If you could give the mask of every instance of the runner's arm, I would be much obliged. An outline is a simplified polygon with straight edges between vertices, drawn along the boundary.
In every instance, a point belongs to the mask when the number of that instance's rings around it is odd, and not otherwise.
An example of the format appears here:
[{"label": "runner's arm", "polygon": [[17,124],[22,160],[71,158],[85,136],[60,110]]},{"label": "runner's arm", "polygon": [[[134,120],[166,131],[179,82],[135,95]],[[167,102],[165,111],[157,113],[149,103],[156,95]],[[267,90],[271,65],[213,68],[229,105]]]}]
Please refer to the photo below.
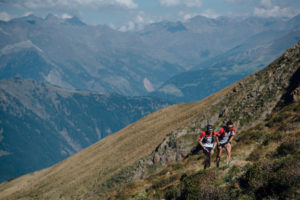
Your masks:
[{"label": "runner's arm", "polygon": [[219,139],[217,134],[216,136],[216,143],[219,147],[220,144]]},{"label": "runner's arm", "polygon": [[[213,144],[213,151],[217,145],[217,139],[214,141],[214,144]],[[216,137],[217,138],[217,137]]]},{"label": "runner's arm", "polygon": [[199,143],[200,145],[204,150],[209,151],[207,149],[203,144],[200,138]]},{"label": "runner's arm", "polygon": [[233,139],[236,133],[234,128],[233,131],[229,139],[229,142],[230,144]]},{"label": "runner's arm", "polygon": [[232,135],[229,140],[229,143],[231,143],[232,139],[233,141],[234,135]]}]

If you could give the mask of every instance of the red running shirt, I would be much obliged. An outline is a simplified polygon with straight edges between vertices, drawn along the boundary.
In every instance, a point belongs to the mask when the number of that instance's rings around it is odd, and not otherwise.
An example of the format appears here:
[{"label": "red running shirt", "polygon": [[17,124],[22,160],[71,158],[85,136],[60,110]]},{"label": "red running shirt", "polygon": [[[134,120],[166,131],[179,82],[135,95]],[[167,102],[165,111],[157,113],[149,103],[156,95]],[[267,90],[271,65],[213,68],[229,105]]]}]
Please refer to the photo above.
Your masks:
[{"label": "red running shirt", "polygon": [[198,140],[202,142],[205,147],[211,147],[212,149],[213,145],[213,144],[215,140],[215,138],[217,134],[218,133],[214,132],[210,135],[206,135],[206,132],[202,132],[198,139]]},{"label": "red running shirt", "polygon": [[235,128],[233,127],[234,128],[230,131],[226,130],[227,129],[222,128],[217,135],[219,139],[220,144],[224,144],[228,142],[230,137],[235,135]]}]

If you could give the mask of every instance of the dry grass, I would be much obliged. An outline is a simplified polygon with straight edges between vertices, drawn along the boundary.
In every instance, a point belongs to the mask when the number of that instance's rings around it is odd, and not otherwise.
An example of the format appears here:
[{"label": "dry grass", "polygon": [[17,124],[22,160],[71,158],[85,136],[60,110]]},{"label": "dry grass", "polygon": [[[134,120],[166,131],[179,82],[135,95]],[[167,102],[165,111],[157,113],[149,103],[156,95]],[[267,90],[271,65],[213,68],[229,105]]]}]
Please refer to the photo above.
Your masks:
[{"label": "dry grass", "polygon": [[[235,187],[239,189],[239,178],[244,173],[245,167],[248,163],[250,166],[260,161],[269,162],[280,145],[285,142],[295,142],[299,141],[300,134],[300,123],[293,120],[300,117],[300,113],[293,112],[291,108],[287,113],[292,117],[288,118],[285,118],[283,124],[288,124],[293,122],[293,129],[282,133],[281,139],[266,137],[268,134],[273,135],[278,134],[278,131],[282,124],[275,124],[277,125],[269,129],[266,125],[268,121],[263,122],[258,126],[244,131],[242,134],[253,134],[253,130],[260,128],[261,135],[260,137],[270,141],[268,143],[264,143],[264,141],[250,138],[246,138],[242,135],[238,136],[246,140],[252,140],[249,142],[243,142],[233,143],[234,146],[232,154],[232,160],[229,167],[225,167],[226,159],[226,153],[224,152],[220,168],[216,168],[213,161],[210,170],[217,172],[218,176],[213,183],[220,189],[229,187],[231,183],[235,183]],[[120,197],[132,199],[139,199],[139,196],[144,196],[149,199],[157,198],[160,199],[168,197],[168,188],[173,188],[173,192],[179,194],[182,190],[180,183],[178,179],[169,181],[171,176],[181,177],[185,175],[191,179],[199,173],[204,171],[202,163],[204,157],[201,157],[202,151],[197,154],[193,155],[182,161],[175,163],[171,163],[161,171],[150,175],[147,179],[143,180],[146,185],[140,184],[139,181],[131,183],[130,187],[127,186],[119,193]],[[249,161],[247,159],[251,153],[257,151],[260,155],[258,159]],[[276,113],[275,117],[281,116],[283,113]],[[294,104],[294,106],[299,108],[299,103]]]},{"label": "dry grass", "polygon": [[130,125],[118,132],[105,138],[97,143],[74,155],[64,161],[49,168],[34,173],[28,174],[12,181],[0,185],[0,199],[85,199],[89,197],[97,187],[116,174],[125,168],[133,164],[140,159],[150,154],[169,132],[184,126],[220,96],[224,95],[227,91],[232,89],[233,85],[209,97],[200,102],[194,102],[186,104],[179,104],[165,108],[149,115],[146,117]]}]

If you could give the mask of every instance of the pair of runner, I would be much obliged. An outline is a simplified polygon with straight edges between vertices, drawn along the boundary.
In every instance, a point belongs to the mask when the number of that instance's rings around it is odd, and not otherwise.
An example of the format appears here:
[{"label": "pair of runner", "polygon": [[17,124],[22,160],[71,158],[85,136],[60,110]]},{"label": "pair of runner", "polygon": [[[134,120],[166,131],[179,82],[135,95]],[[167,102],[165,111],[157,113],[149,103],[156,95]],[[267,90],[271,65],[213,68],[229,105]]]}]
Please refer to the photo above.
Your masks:
[{"label": "pair of runner", "polygon": [[225,127],[224,127],[217,133],[213,131],[213,129],[212,125],[207,125],[207,130],[200,135],[199,138],[199,143],[203,150],[203,151],[207,157],[207,158],[204,163],[204,169],[211,166],[210,165],[212,156],[217,145],[217,151],[216,166],[219,167],[219,164],[223,149],[224,148],[226,149],[227,153],[227,165],[229,164],[231,157],[231,142],[234,137],[235,133],[235,130],[231,121],[228,121]]}]

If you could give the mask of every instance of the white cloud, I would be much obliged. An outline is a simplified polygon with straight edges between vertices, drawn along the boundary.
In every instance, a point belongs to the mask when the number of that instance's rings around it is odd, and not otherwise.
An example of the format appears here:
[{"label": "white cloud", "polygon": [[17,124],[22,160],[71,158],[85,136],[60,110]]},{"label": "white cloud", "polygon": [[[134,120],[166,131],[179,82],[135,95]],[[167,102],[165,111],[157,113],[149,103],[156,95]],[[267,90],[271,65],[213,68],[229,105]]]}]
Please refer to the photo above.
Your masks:
[{"label": "white cloud", "polygon": [[26,17],[33,14],[32,12],[27,12],[22,16]]},{"label": "white cloud", "polygon": [[108,7],[115,7],[133,9],[138,7],[139,6],[133,2],[135,1],[131,0],[10,0],[12,1],[7,1],[8,4],[13,4],[20,7],[23,7],[31,9],[50,8],[62,8],[73,9],[85,7],[88,8],[98,9]]},{"label": "white cloud", "polygon": [[267,8],[271,8],[272,7],[272,3],[271,0],[261,0],[261,4],[265,7]]},{"label": "white cloud", "polygon": [[135,28],[136,27],[134,22],[133,21],[129,21],[127,25],[125,25],[121,26],[119,30],[123,32],[129,31],[133,31]]},{"label": "white cloud", "polygon": [[145,20],[144,19],[141,15],[138,15],[136,18],[136,22],[139,23],[144,23]]},{"label": "white cloud", "polygon": [[221,15],[212,10],[208,9],[204,11],[199,13],[186,13],[182,11],[179,12],[179,16],[185,21],[186,21],[196,16],[200,16],[198,15],[203,16],[208,18],[212,18],[214,19],[220,16]]},{"label": "white cloud", "polygon": [[[146,17],[144,12],[139,12],[135,18],[135,19],[130,21],[125,25],[121,26],[119,30],[123,32],[130,31],[138,30],[142,30],[146,24],[148,24],[156,22],[156,21],[148,17]],[[158,19],[157,21],[159,21]]]},{"label": "white cloud", "polygon": [[202,5],[202,0],[185,0],[184,3],[187,7],[201,7]]},{"label": "white cloud", "polygon": [[177,6],[182,2],[179,0],[159,0],[160,5],[167,7],[176,6]]},{"label": "white cloud", "polygon": [[9,21],[11,18],[11,16],[6,12],[0,12],[0,20],[3,21]]},{"label": "white cloud", "polygon": [[289,7],[285,7],[281,8],[280,6],[272,4],[272,0],[260,0],[261,7],[255,7],[254,10],[254,14],[255,16],[264,17],[292,17],[298,14],[299,12],[299,10],[294,9],[296,8]]},{"label": "white cloud", "polygon": [[61,18],[64,19],[68,19],[72,18],[72,16],[66,13],[62,14]]},{"label": "white cloud", "polygon": [[110,23],[107,25],[112,29],[117,30],[117,28],[114,24]]},{"label": "white cloud", "polygon": [[233,4],[241,2],[243,0],[225,0],[226,4],[227,3]]},{"label": "white cloud", "polygon": [[212,10],[208,9],[206,10],[200,14],[200,15],[204,16],[208,18],[213,18],[214,19],[220,16],[221,15]]},{"label": "white cloud", "polygon": [[254,14],[255,16],[264,17],[292,17],[296,15],[297,15],[298,12],[296,10],[289,8],[280,8],[280,7],[276,5],[271,8],[254,8]]},{"label": "white cloud", "polygon": [[196,14],[188,13],[183,15],[183,20],[185,21],[190,19],[198,15]]},{"label": "white cloud", "polygon": [[166,7],[178,6],[193,7],[201,7],[202,5],[202,0],[158,0],[159,4]]}]

